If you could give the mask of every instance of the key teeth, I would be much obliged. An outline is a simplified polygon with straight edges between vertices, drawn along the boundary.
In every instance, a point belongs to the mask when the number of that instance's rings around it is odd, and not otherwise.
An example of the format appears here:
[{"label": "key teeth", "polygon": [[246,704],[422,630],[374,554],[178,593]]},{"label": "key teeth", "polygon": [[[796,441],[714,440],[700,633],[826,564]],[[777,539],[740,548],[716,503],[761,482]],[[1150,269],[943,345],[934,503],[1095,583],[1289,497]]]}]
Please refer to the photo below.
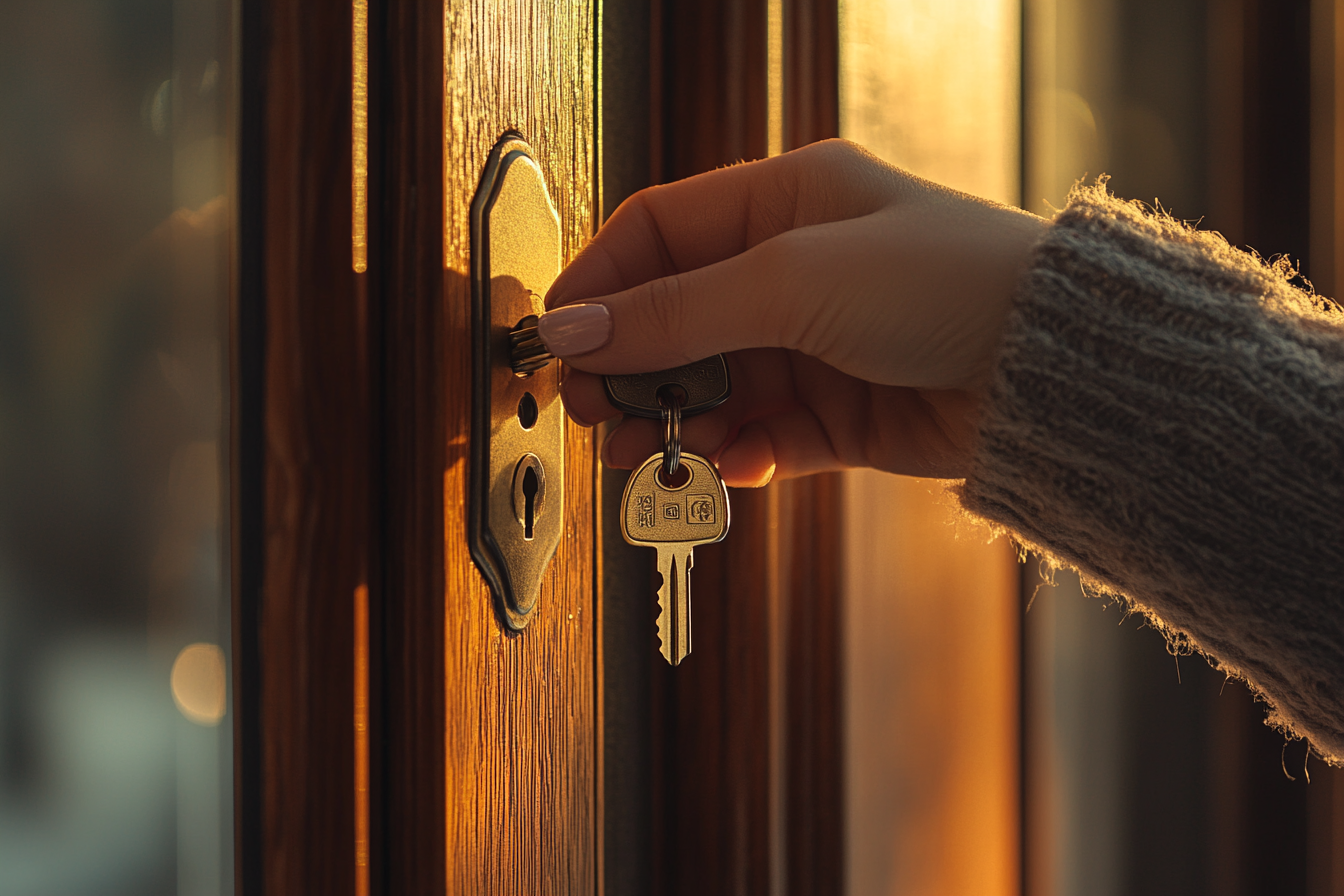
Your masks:
[{"label": "key teeth", "polygon": [[[660,558],[660,573],[663,579],[658,595],[659,611],[657,621],[661,652],[667,662],[676,668],[691,651],[689,623],[689,607],[679,607],[677,597],[680,590],[685,588],[687,583],[680,580],[683,576],[688,577],[692,561],[689,555],[684,558],[685,568],[679,567],[679,558],[674,555],[669,565],[664,566]],[[685,614],[685,619],[681,618],[679,610]]]},{"label": "key teeth", "polygon": [[[657,623],[660,646],[660,651],[669,664],[675,667],[678,663],[674,640],[675,629],[670,620],[671,613],[669,609],[660,609]],[[664,619],[668,620],[666,625]]]},{"label": "key teeth", "polygon": [[[672,631],[667,631],[662,621],[663,615],[672,616],[671,612],[664,614],[660,613],[658,625],[660,645],[660,651],[669,664],[677,667],[686,656],[678,656],[678,646],[676,642],[676,629],[674,621],[666,627]],[[690,652],[688,648],[686,655]]]}]

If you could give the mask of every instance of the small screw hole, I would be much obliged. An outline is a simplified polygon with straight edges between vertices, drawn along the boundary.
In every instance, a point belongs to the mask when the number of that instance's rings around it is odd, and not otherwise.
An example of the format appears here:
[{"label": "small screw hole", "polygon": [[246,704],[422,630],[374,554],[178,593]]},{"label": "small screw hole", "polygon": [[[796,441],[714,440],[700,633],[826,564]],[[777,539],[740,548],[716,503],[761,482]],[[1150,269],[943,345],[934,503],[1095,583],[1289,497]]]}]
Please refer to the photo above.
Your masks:
[{"label": "small screw hole", "polygon": [[539,410],[535,399],[530,392],[525,392],[519,402],[517,413],[520,424],[525,431],[533,428],[538,420]]},{"label": "small screw hole", "polygon": [[666,470],[660,465],[657,474],[657,480],[664,487],[670,489],[679,489],[687,484],[691,475],[689,468],[685,463],[681,463],[678,467],[676,474],[669,478],[666,474]]}]

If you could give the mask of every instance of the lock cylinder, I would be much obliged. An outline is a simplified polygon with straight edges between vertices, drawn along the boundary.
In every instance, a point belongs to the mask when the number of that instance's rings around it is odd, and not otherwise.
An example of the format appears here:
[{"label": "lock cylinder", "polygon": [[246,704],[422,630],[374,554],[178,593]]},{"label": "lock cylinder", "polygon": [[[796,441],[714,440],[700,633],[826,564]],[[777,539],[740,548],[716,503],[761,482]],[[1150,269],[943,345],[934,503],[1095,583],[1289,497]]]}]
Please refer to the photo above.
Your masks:
[{"label": "lock cylinder", "polygon": [[510,364],[515,375],[521,377],[529,377],[550,363],[555,358],[546,348],[540,339],[537,326],[538,315],[529,315],[524,317],[510,333]]}]

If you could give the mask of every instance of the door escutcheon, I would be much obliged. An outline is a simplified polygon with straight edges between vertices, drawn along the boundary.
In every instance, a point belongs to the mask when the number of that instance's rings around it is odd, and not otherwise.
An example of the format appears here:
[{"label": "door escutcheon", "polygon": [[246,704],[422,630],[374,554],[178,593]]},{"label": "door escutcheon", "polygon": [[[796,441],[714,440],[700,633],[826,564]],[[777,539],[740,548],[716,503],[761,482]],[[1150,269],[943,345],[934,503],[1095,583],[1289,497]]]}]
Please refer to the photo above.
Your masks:
[{"label": "door escutcheon", "polygon": [[511,363],[511,332],[543,311],[543,298],[562,267],[561,227],[541,170],[524,139],[510,132],[497,143],[488,159],[471,207],[471,277],[473,344],[473,406],[468,535],[471,554],[489,584],[502,620],[512,630],[523,630],[535,612],[542,580],[557,547],[564,527],[564,452],[565,416],[560,402],[558,364],[515,370]]}]

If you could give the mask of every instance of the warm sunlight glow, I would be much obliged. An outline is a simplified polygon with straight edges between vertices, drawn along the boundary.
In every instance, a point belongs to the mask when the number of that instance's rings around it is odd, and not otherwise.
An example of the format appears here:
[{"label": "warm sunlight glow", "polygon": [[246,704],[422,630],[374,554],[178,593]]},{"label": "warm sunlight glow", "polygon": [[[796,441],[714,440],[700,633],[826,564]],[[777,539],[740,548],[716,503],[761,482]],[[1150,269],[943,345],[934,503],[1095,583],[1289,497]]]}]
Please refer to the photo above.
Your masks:
[{"label": "warm sunlight glow", "polygon": [[225,715],[227,690],[224,654],[217,645],[205,643],[196,643],[183,648],[174,662],[170,675],[171,692],[178,708],[186,718],[202,726],[216,726]]},{"label": "warm sunlight glow", "polygon": [[368,587],[360,584],[355,591],[354,654],[355,812],[355,896],[369,896],[369,754],[368,705],[369,680],[368,663]]},{"label": "warm sunlight glow", "polygon": [[1009,0],[845,0],[841,16],[841,135],[864,145],[882,158],[930,179],[989,199],[1014,204],[1019,203],[1020,63],[1020,2]]},{"label": "warm sunlight glow", "polygon": [[[938,483],[865,471],[846,472],[846,721],[847,871],[851,892],[883,896],[938,896],[953,893],[1011,895],[1018,892],[1018,868],[1017,565],[1010,547],[958,524],[952,500]],[[884,159],[922,176],[988,198],[1017,205],[1020,192],[1020,3],[1016,0],[843,0],[841,18],[841,136],[857,141]]]},{"label": "warm sunlight glow", "polygon": [[767,151],[769,156],[779,155],[783,151],[784,115],[783,97],[784,93],[784,0],[767,0]]},{"label": "warm sunlight glow", "polygon": [[368,104],[367,68],[368,64],[368,0],[353,0],[352,89],[352,194],[353,204],[352,227],[352,261],[354,271],[362,273],[367,269],[367,192],[368,142],[367,138]]}]

